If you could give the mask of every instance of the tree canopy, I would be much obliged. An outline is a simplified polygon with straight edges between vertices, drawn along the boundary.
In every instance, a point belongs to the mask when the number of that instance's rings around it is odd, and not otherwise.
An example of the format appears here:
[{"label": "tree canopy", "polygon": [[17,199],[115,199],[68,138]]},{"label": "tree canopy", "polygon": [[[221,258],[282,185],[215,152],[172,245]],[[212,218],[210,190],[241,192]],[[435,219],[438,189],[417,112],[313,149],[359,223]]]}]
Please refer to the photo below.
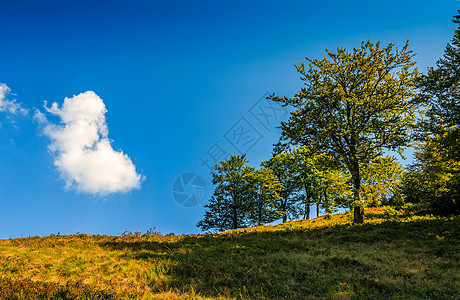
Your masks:
[{"label": "tree canopy", "polygon": [[361,47],[349,52],[344,48],[338,48],[336,53],[326,50],[327,56],[322,59],[311,59],[307,57],[308,65],[301,63],[296,67],[305,86],[292,98],[280,97],[273,94],[267,98],[291,106],[295,109],[291,114],[289,120],[281,123],[282,135],[280,145],[305,145],[319,152],[327,152],[349,171],[352,179],[354,204],[356,208],[355,222],[362,222],[361,175],[362,167],[383,153],[384,149],[399,151],[404,147],[410,145],[411,137],[410,130],[416,118],[416,113],[419,106],[415,96],[414,82],[418,74],[415,63],[412,59],[414,55],[406,43],[400,50],[391,43],[384,48],[380,48],[380,42],[375,43],[362,41]]},{"label": "tree canopy", "polygon": [[459,214],[460,210],[460,74],[460,15],[456,15],[452,21],[459,26],[454,33],[452,43],[447,45],[442,58],[438,60],[435,67],[428,68],[427,74],[420,76],[417,82],[421,98],[426,100],[428,119],[421,125],[422,133],[418,136],[422,136],[416,151],[416,160],[405,177],[403,190],[408,201],[425,205],[430,212],[448,214],[452,213]]},{"label": "tree canopy", "polygon": [[224,231],[230,229],[244,228],[250,225],[247,218],[248,212],[248,198],[251,193],[252,188],[246,178],[246,176],[254,172],[254,168],[247,165],[247,159],[245,154],[243,155],[233,155],[228,159],[215,166],[215,171],[212,173],[213,177],[213,182],[216,186],[214,193],[209,202],[205,207],[208,209],[205,213],[204,219],[196,225],[204,230],[210,230],[214,229],[220,231]]},{"label": "tree canopy", "polygon": [[214,230],[221,231],[232,229],[244,228],[249,226],[266,224],[276,220],[285,215],[279,208],[280,197],[283,187],[281,183],[275,175],[272,169],[266,168],[257,169],[248,165],[248,161],[245,154],[241,155],[234,155],[215,166],[213,174],[213,183],[216,187],[209,203],[205,205],[207,210],[203,219],[198,222],[197,226],[206,231]]},{"label": "tree canopy", "polygon": [[460,32],[460,15],[456,15],[452,21],[459,26],[455,31],[451,44],[447,44],[443,57],[437,61],[436,66],[428,68],[427,75],[422,74],[418,79],[417,84],[423,97],[428,98],[428,104],[429,108],[427,114],[429,118],[429,126],[424,128],[431,132],[436,131],[439,127],[449,128],[460,125]]}]

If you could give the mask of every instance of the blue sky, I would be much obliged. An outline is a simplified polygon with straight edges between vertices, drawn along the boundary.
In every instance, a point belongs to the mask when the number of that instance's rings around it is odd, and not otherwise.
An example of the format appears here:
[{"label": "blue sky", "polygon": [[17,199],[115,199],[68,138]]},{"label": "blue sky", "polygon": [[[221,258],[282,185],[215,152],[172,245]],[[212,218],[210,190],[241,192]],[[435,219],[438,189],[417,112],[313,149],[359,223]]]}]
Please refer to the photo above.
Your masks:
[{"label": "blue sky", "polygon": [[[29,113],[0,111],[0,239],[31,235],[68,234],[77,233],[120,235],[125,230],[144,232],[154,226],[163,233],[186,233],[199,232],[195,225],[202,216],[206,200],[191,208],[178,205],[172,194],[173,182],[183,173],[197,174],[204,179],[208,189],[205,199],[209,198],[212,187],[208,170],[201,163],[200,158],[209,160],[216,145],[230,154],[249,149],[248,157],[253,166],[269,156],[278,132],[271,127],[283,120],[282,111],[277,110],[268,127],[263,126],[264,117],[256,114],[262,103],[257,101],[267,92],[275,92],[280,95],[292,96],[302,85],[293,66],[308,56],[314,58],[324,56],[324,48],[357,47],[363,39],[401,45],[409,38],[411,47],[417,54],[418,67],[423,71],[440,57],[455,28],[451,20],[460,7],[457,0],[439,1],[283,1],[161,1],[14,1],[0,1],[0,82],[10,88],[3,101],[19,104]],[[70,169],[60,157],[70,146],[59,140],[53,140],[53,133],[72,134],[64,118],[76,115],[62,105],[66,97],[70,98],[91,90],[102,109],[97,118],[100,128],[107,128],[113,156],[121,162],[122,167],[135,167],[132,184],[127,184],[125,189],[95,189],[72,181],[75,168],[82,168],[91,176],[91,159],[84,158]],[[245,142],[232,140],[234,129],[251,127],[253,135]],[[38,109],[46,118],[48,123],[39,123],[34,115]],[[58,103],[57,110],[45,111],[44,100],[50,109],[52,102]],[[105,172],[116,178],[116,172],[102,166]]]}]

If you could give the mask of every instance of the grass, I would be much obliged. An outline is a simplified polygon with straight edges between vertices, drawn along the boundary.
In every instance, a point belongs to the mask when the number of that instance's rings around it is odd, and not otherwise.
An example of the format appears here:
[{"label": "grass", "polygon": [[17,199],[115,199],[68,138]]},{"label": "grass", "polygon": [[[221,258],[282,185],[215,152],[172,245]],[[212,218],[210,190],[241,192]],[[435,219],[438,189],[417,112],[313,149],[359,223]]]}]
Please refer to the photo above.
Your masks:
[{"label": "grass", "polygon": [[405,216],[387,208],[367,209],[365,225],[351,225],[352,214],[325,216],[311,220],[294,221],[274,226],[266,226],[243,229],[212,235],[165,236],[151,231],[149,235],[129,234],[120,237],[77,235],[20,238],[0,241],[0,299],[205,299],[209,298],[270,299],[460,299],[460,217]]}]

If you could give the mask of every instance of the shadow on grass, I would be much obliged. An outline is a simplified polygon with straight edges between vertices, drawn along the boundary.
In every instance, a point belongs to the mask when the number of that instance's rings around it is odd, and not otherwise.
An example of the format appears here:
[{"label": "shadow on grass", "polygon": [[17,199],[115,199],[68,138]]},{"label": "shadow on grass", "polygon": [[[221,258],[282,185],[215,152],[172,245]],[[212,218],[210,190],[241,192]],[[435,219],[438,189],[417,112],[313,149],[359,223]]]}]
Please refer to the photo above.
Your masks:
[{"label": "shadow on grass", "polygon": [[171,279],[171,287],[183,291],[193,290],[207,296],[225,296],[241,298],[285,298],[294,299],[317,298],[426,298],[439,299],[460,298],[460,218],[449,219],[423,219],[409,221],[388,221],[378,224],[367,224],[352,226],[345,224],[318,229],[308,229],[301,226],[290,228],[279,227],[278,231],[252,231],[219,235],[184,236],[175,241],[146,241],[141,239],[119,240],[100,243],[101,247],[111,250],[124,250],[128,259],[151,261],[172,265],[167,271]]},{"label": "shadow on grass", "polygon": [[107,291],[99,290],[92,286],[84,284],[80,282],[68,282],[64,285],[50,282],[43,282],[33,281],[27,278],[19,279],[13,279],[5,277],[0,277],[0,299],[4,300],[15,299],[58,299],[62,300],[71,299],[83,299],[106,300],[117,299],[115,294]]}]

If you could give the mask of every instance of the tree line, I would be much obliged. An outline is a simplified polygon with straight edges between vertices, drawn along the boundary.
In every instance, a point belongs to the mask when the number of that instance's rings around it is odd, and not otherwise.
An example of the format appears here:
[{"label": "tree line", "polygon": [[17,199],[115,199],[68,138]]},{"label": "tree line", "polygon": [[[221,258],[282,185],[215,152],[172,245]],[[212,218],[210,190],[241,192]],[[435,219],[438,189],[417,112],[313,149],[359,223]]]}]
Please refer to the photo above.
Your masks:
[{"label": "tree line", "polygon": [[[339,46],[335,52],[326,49],[326,56],[321,59],[306,58],[307,62],[295,66],[304,85],[292,98],[270,94],[266,100],[281,103],[292,108],[289,118],[281,123],[281,135],[269,159],[261,162],[260,168],[249,167],[246,155],[234,155],[214,166],[213,183],[216,188],[206,207],[204,218],[196,225],[202,229],[221,231],[265,224],[281,219],[285,222],[289,219],[309,218],[311,206],[315,204],[318,216],[320,206],[327,214],[342,208],[353,210],[354,223],[364,223],[364,207],[390,205],[419,213],[460,214],[459,194],[460,178],[460,14],[452,20],[458,27],[442,58],[424,74],[419,72],[408,42],[400,49],[391,43],[382,48],[381,43],[363,42],[351,51]],[[415,159],[413,164],[405,168],[388,152],[402,154],[406,147],[415,147]]]}]

